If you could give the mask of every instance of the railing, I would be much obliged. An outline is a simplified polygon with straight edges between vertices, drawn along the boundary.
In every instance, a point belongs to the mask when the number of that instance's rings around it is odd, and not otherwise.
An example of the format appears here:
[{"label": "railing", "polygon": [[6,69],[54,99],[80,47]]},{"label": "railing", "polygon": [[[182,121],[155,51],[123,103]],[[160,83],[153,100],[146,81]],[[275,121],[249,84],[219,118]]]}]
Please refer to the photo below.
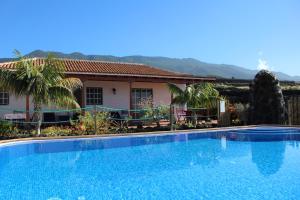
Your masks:
[{"label": "railing", "polygon": [[[104,112],[109,114],[108,117],[109,120],[122,121],[126,120],[129,121],[143,121],[169,118],[169,116],[163,115],[158,116],[160,108],[131,109],[119,109],[101,106],[87,106],[87,107],[75,109],[44,109],[39,112],[43,115],[43,124],[60,124],[69,123],[73,121],[78,121],[77,117],[80,115],[84,115],[85,112],[89,112],[93,114],[100,112]],[[0,109],[0,113],[3,113],[0,121],[5,121],[12,122],[16,124],[34,124],[38,123],[33,120],[33,114],[36,112],[33,110],[29,110],[30,120],[26,121],[26,116],[27,110],[18,110]]]},{"label": "railing", "polygon": [[197,108],[179,109],[172,106],[166,105],[152,108],[151,107],[142,109],[120,109],[101,106],[88,106],[83,108],[73,109],[44,109],[39,112],[42,114],[42,122],[34,121],[34,109],[29,111],[30,120],[26,119],[27,110],[16,110],[0,109],[0,113],[4,113],[3,117],[0,119],[0,123],[9,123],[16,127],[29,129],[33,130],[41,122],[42,127],[59,126],[71,126],[85,122],[90,126],[93,126],[94,133],[97,133],[97,128],[99,121],[103,120],[111,125],[124,127],[125,126],[131,126],[156,125],[163,121],[165,125],[170,126],[172,131],[177,120],[178,121],[191,122],[212,119],[218,116],[209,114],[206,108]]}]

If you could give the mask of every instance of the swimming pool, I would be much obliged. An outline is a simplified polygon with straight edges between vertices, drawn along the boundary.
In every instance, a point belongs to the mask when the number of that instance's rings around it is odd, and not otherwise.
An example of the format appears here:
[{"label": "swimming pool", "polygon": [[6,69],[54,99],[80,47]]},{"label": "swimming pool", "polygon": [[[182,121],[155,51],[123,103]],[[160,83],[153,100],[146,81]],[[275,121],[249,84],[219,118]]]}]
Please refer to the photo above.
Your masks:
[{"label": "swimming pool", "polygon": [[71,139],[9,143],[0,146],[0,199],[49,199],[53,200],[66,199],[77,199],[81,200],[96,199],[243,199],[300,199],[300,130],[295,128],[283,128],[259,127],[247,129],[183,133],[124,137],[77,139]]}]

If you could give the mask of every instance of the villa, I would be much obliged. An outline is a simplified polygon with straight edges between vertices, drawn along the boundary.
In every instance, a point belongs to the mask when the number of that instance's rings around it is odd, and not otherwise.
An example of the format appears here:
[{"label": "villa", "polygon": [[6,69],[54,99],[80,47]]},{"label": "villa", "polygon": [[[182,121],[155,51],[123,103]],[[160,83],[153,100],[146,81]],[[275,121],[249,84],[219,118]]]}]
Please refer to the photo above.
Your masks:
[{"label": "villa", "polygon": [[[61,59],[66,69],[66,76],[80,78],[83,84],[83,88],[75,93],[76,96],[82,108],[83,107],[94,105],[99,105],[112,108],[123,109],[138,109],[140,104],[143,99],[149,99],[153,102],[154,106],[159,105],[169,105],[171,102],[171,96],[166,83],[173,83],[184,89],[187,84],[203,82],[210,82],[215,81],[215,78],[201,77],[173,72],[160,69],[142,64],[130,63],[123,63],[100,61],[79,60]],[[26,104],[25,97],[15,97],[7,91],[0,91],[0,117],[4,117],[7,114],[19,110],[25,110]],[[8,62],[4,63],[0,63],[0,68],[12,70],[16,67],[16,62]],[[39,65],[43,64],[45,60],[44,58],[33,58],[34,64]],[[32,110],[32,105],[29,106]]]}]

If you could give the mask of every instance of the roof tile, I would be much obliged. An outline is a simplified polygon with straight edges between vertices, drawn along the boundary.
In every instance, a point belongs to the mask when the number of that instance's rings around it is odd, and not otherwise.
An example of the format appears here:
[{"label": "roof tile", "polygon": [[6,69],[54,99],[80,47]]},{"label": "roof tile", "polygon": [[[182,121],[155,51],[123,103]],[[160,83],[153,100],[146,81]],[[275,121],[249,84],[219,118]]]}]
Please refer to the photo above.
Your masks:
[{"label": "roof tile", "polygon": [[[134,75],[146,76],[175,77],[181,77],[185,79],[189,77],[199,78],[201,77],[196,77],[192,75],[183,74],[160,69],[146,65],[142,64],[132,63],[120,63],[116,62],[98,61],[83,60],[67,59],[60,59],[63,63],[66,69],[66,73],[83,73],[100,74],[104,74],[129,75],[127,76]],[[17,62],[14,62],[0,63],[0,68],[11,69],[15,69]],[[32,58],[35,65],[45,64],[45,58]]]}]

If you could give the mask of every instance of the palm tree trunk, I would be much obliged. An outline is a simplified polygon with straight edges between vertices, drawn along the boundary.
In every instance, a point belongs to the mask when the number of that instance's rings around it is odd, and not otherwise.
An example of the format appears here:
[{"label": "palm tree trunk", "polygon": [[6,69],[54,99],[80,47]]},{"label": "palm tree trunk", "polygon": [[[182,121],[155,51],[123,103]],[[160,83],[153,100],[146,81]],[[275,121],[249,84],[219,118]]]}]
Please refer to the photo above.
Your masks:
[{"label": "palm tree trunk", "polygon": [[195,110],[193,110],[192,113],[192,123],[195,128],[197,125],[197,115]]},{"label": "palm tree trunk", "polygon": [[170,122],[170,130],[173,131],[174,129],[174,106],[171,102],[170,106],[170,110],[169,108],[170,114],[169,112],[170,117],[169,115],[170,120],[169,118]]},{"label": "palm tree trunk", "polygon": [[41,108],[41,104],[39,103],[34,103],[34,121],[36,124],[36,130],[37,136],[40,136],[41,132],[42,115]]},{"label": "palm tree trunk", "polygon": [[207,119],[209,122],[210,118],[210,112],[208,107],[207,109]]},{"label": "palm tree trunk", "polygon": [[26,122],[29,122],[30,120],[30,110],[29,112],[30,108],[30,100],[29,95],[26,95]]}]

